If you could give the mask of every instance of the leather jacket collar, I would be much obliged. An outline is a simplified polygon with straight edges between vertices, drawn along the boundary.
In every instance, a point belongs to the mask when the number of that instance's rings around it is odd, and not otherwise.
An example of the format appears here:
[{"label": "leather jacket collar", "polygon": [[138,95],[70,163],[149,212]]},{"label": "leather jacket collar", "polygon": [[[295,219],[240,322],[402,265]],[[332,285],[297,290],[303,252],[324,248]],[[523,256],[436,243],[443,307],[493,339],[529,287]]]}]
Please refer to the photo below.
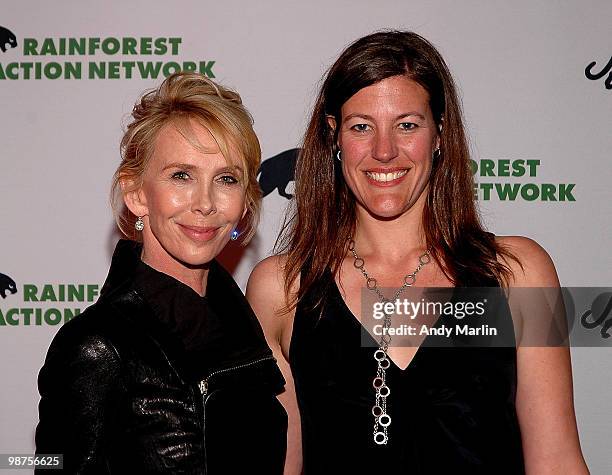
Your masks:
[{"label": "leather jacket collar", "polygon": [[271,354],[255,316],[243,294],[229,273],[215,260],[211,261],[205,297],[201,297],[188,286],[168,275],[151,268],[140,259],[142,245],[132,241],[120,240],[115,250],[107,279],[101,291],[100,300],[112,301],[130,295],[132,302],[137,304],[139,311],[129,313],[130,318],[138,320],[138,325],[163,344],[188,379],[199,380],[218,369]]}]

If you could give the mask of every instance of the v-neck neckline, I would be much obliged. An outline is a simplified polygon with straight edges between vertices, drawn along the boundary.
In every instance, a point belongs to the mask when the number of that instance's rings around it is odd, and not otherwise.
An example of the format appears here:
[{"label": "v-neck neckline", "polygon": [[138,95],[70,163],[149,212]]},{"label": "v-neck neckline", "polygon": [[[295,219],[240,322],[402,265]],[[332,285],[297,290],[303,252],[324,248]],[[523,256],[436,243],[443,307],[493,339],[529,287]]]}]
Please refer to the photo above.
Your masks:
[{"label": "v-neck neckline", "polygon": [[[361,332],[365,332],[373,342],[375,346],[372,348],[373,352],[378,348],[378,343],[363,324],[352,311],[344,299],[336,281],[332,275],[331,277],[333,284],[333,290],[336,294],[336,296],[339,300],[348,318],[352,320],[356,326],[358,326]],[[402,369],[388,354],[387,356],[392,366],[401,373],[407,373],[416,365],[415,361],[422,353],[422,347],[425,346],[432,335],[428,333],[417,348],[414,354],[408,363],[406,367]],[[438,316],[435,323],[429,328],[438,328],[439,324],[443,321],[442,316]],[[453,288],[453,295],[455,291],[455,288]]]}]

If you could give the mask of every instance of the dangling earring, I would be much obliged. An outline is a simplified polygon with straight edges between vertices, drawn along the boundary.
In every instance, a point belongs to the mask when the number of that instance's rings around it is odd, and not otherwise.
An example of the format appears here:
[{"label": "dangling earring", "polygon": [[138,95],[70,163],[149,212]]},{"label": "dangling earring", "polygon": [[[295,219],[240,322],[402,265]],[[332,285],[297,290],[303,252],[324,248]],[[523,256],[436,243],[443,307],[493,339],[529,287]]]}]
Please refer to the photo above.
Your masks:
[{"label": "dangling earring", "polygon": [[134,226],[137,231],[142,231],[144,228],[144,223],[142,219],[142,217],[138,217],[136,221],[135,222]]},{"label": "dangling earring", "polygon": [[237,230],[233,230],[231,234],[230,239],[233,241],[237,240],[238,236],[239,236],[239,232]]},{"label": "dangling earring", "polygon": [[336,154],[335,157],[337,160],[341,162],[342,161],[341,156],[341,150],[339,149]]},{"label": "dangling earring", "polygon": [[439,148],[433,152],[432,157],[433,160],[439,159],[441,152]]}]

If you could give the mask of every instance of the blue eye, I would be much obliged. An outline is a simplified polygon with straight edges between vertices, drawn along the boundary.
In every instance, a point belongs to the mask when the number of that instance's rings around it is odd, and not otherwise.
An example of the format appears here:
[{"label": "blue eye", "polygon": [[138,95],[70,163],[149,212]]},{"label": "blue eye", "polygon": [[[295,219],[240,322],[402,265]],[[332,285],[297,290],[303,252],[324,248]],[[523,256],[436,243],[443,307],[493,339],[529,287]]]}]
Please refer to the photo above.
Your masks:
[{"label": "blue eye", "polygon": [[188,173],[184,171],[179,171],[172,174],[172,176],[173,179],[182,180],[180,181],[188,180],[190,177]]}]

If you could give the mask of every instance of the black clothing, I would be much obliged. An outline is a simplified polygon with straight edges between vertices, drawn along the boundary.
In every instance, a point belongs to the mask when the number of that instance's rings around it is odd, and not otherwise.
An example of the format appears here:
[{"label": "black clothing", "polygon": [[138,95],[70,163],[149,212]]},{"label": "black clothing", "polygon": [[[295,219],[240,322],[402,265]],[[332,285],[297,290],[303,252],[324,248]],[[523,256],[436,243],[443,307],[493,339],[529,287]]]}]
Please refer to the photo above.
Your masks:
[{"label": "black clothing", "polygon": [[284,380],[266,343],[260,326],[242,293],[230,275],[215,261],[211,262],[205,298],[172,277],[150,268],[140,260],[140,245],[121,240],[115,251],[109,275],[97,302],[61,328],[53,340],[39,375],[40,406],[36,440],[36,453],[64,454],[64,472],[84,474],[131,473],[231,474],[248,473],[282,474],[285,456],[287,415],[275,396],[283,390]]},{"label": "black clothing", "polygon": [[[523,474],[524,466],[520,433],[515,406],[517,382],[516,347],[478,348],[469,347],[457,348],[434,347],[432,337],[426,337],[407,369],[401,370],[392,362],[386,373],[390,394],[386,401],[391,419],[388,445],[376,445],[373,440],[374,418],[371,411],[376,397],[372,382],[378,368],[373,356],[375,348],[362,346],[362,332],[366,331],[346,305],[329,270],[320,286],[326,289],[322,312],[307,310],[316,296],[311,292],[296,310],[290,349],[290,360],[301,416],[304,465],[304,473],[320,475],[337,473],[366,474],[380,473],[389,474]],[[499,309],[499,324],[515,338],[506,299]],[[370,335],[366,334],[373,344],[377,345]]]}]

